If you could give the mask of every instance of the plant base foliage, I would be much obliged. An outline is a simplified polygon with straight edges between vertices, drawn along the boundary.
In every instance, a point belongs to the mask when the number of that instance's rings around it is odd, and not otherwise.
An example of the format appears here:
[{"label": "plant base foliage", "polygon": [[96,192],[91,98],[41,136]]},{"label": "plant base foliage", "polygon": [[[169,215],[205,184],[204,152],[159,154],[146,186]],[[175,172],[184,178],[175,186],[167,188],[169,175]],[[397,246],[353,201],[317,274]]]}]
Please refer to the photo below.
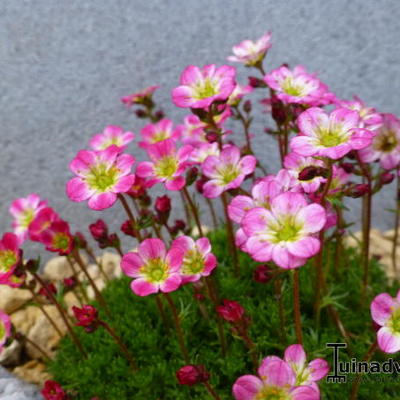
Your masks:
[{"label": "plant base foliage", "polygon": [[[83,359],[68,337],[63,339],[56,358],[48,367],[55,380],[76,394],[76,398],[87,400],[96,396],[103,400],[125,399],[152,400],[206,399],[210,397],[201,385],[190,387],[178,385],[174,373],[185,364],[180,353],[172,318],[168,305],[164,301],[164,308],[169,318],[169,331],[163,324],[156,305],[154,295],[142,298],[134,295],[129,288],[130,280],[124,277],[110,283],[103,293],[113,315],[112,322],[102,313],[101,317],[113,326],[131,351],[140,367],[138,373],[133,373],[114,342],[102,328],[89,335],[83,329],[75,328],[89,355],[88,361]],[[320,326],[316,329],[313,312],[315,272],[312,260],[305,266],[300,268],[301,309],[304,339],[304,346],[309,358],[324,357],[331,363],[333,350],[326,348],[326,343],[344,341],[326,311],[326,304],[334,304],[347,330],[352,333],[352,343],[350,351],[341,350],[341,361],[349,361],[353,356],[361,361],[376,336],[371,323],[369,305],[374,295],[386,291],[394,295],[396,290],[389,286],[384,273],[376,260],[371,261],[371,285],[368,300],[361,304],[361,289],[362,273],[359,252],[353,249],[345,249],[341,255],[340,265],[334,267],[335,242],[331,241],[325,254],[325,273],[335,290],[324,298]],[[244,253],[240,253],[241,276],[237,279],[233,273],[224,229],[210,234],[214,253],[219,261],[214,277],[218,282],[220,298],[238,301],[245,309],[251,320],[250,336],[256,344],[261,359],[266,356],[275,354],[281,357],[287,345],[296,343],[293,318],[291,270],[282,274],[282,289],[286,323],[286,343],[280,328],[278,305],[273,282],[264,284],[253,281],[252,274],[257,264]],[[231,389],[235,380],[242,375],[255,373],[247,350],[243,342],[232,334],[228,325],[224,324],[228,345],[228,357],[222,358],[215,322],[215,315],[211,302],[203,300],[211,321],[206,321],[199,310],[190,284],[171,294],[180,312],[192,363],[205,365],[211,375],[210,382],[223,399],[232,399]],[[358,399],[392,399],[400,397],[400,376],[374,375],[364,375]],[[320,382],[321,399],[348,398],[355,375],[349,374],[347,384]],[[383,361],[388,357],[378,351],[372,360]]]}]

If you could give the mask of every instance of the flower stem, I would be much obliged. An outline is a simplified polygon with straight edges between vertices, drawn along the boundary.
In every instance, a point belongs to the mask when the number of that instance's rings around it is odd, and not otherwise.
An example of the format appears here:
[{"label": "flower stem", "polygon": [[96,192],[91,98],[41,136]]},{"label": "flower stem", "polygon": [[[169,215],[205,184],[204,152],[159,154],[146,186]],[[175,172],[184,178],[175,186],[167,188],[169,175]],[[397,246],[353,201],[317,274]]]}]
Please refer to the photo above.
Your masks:
[{"label": "flower stem", "polygon": [[95,263],[99,269],[99,270],[105,281],[106,282],[110,282],[110,280],[105,272],[101,261],[98,261],[93,252],[92,249],[87,246],[84,249],[87,254]]},{"label": "flower stem", "polygon": [[87,358],[87,354],[77,336],[73,330],[69,322],[65,312],[57,301],[53,293],[47,287],[45,283],[41,278],[36,272],[31,271],[32,275],[35,279],[46,291],[53,304],[55,305],[72,339],[75,345],[82,354],[84,358]]},{"label": "flower stem", "polygon": [[109,317],[111,318],[111,315],[108,307],[101,293],[96,284],[88,272],[81,258],[78,249],[73,249],[72,254],[77,263],[85,275],[92,287],[94,291],[97,300],[102,306]]},{"label": "flower stem", "polygon": [[394,232],[391,257],[392,255],[392,262],[394,273],[397,280],[397,248],[399,232],[400,218],[400,202],[399,198],[400,188],[400,178],[399,174],[400,172],[398,169],[397,172],[397,181],[395,198],[396,198],[395,224],[394,228]]},{"label": "flower stem", "polygon": [[226,223],[227,236],[228,236],[229,243],[230,249],[233,259],[233,264],[236,277],[237,276],[239,276],[240,272],[238,257],[237,249],[235,243],[235,239],[234,235],[232,222],[229,217],[228,208],[228,202],[227,197],[225,191],[221,196],[222,201],[223,205]]},{"label": "flower stem", "polygon": [[39,308],[49,322],[53,327],[61,339],[64,336],[60,329],[53,319],[52,319],[38,299],[36,294],[33,289],[29,288],[30,291],[33,297]]},{"label": "flower stem", "polygon": [[282,343],[284,344],[287,342],[286,333],[286,325],[284,308],[282,292],[282,280],[278,278],[278,279],[274,280],[275,296],[278,302],[279,324],[280,328],[279,331],[279,335]]},{"label": "flower stem", "polygon": [[216,392],[214,388],[207,382],[203,382],[203,384],[209,393],[212,397],[213,399],[218,400],[222,400]]},{"label": "flower stem", "polygon": [[180,321],[180,318],[177,310],[172,298],[171,298],[169,294],[164,292],[164,296],[166,299],[170,307],[172,312],[176,330],[177,334],[178,341],[182,354],[184,360],[186,364],[190,364],[190,361],[188,351],[185,344],[184,336]]},{"label": "flower stem", "polygon": [[160,315],[163,322],[164,327],[167,333],[168,331],[169,333],[169,325],[167,317],[165,313],[163,304],[158,294],[155,297],[156,304]]},{"label": "flower stem", "polygon": [[126,200],[122,194],[118,194],[118,199],[119,199],[129,218],[131,225],[132,228],[136,234],[139,241],[142,241],[142,236],[141,238],[140,230],[137,226],[135,218]]},{"label": "flower stem", "polygon": [[300,299],[299,273],[299,269],[294,269],[293,272],[293,293],[294,309],[294,313],[295,327],[297,343],[299,344],[303,344],[302,328],[301,323]]},{"label": "flower stem", "polygon": [[70,255],[67,256],[67,260],[70,266],[73,273],[74,278],[77,280],[78,284],[79,290],[84,301],[87,305],[89,302],[89,300],[86,292],[79,279],[77,270],[75,269],[74,262],[71,260]]},{"label": "flower stem", "polygon": [[[358,398],[357,397],[358,392],[361,382],[361,373],[358,373],[356,378],[353,383],[350,398],[350,400],[354,400]],[[376,340],[370,347],[363,359],[363,361],[368,362],[372,357],[377,349],[378,345]]]},{"label": "flower stem", "polygon": [[114,329],[105,322],[103,321],[99,321],[100,325],[102,325],[114,340],[117,344],[128,361],[131,366],[131,368],[135,371],[138,369],[135,361],[133,357],[130,353],[128,349],[121,339],[117,334]]},{"label": "flower stem", "polygon": [[217,230],[219,225],[218,222],[215,210],[212,202],[209,198],[205,198],[209,208],[212,219],[213,225],[214,230]]},{"label": "flower stem", "polygon": [[203,234],[203,232],[201,224],[199,217],[197,208],[192,199],[186,187],[183,187],[182,192],[185,198],[188,203],[191,210],[193,216],[195,220],[199,233],[199,234],[202,238]]}]

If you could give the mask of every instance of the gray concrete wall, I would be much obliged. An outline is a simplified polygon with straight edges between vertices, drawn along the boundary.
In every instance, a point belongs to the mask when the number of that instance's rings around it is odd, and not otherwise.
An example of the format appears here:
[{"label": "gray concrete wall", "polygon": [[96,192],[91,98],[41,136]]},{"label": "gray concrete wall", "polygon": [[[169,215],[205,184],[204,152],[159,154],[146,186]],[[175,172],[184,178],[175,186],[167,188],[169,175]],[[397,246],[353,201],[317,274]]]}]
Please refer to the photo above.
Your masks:
[{"label": "gray concrete wall", "polygon": [[[284,62],[304,64],[310,71],[316,71],[338,96],[347,97],[357,94],[381,111],[400,113],[400,76],[399,72],[400,50],[400,0],[310,0],[304,1],[250,0],[111,0],[57,0],[1,0],[0,5],[0,141],[0,199],[0,231],[9,230],[8,206],[14,198],[34,191],[51,200],[51,204],[77,229],[98,217],[98,213],[88,210],[84,203],[77,204],[69,201],[64,194],[65,183],[71,176],[67,166],[78,150],[86,146],[90,136],[109,124],[119,124],[138,133],[142,125],[119,104],[119,97],[148,85],[159,84],[163,87],[157,95],[168,115],[178,122],[185,113],[171,105],[170,91],[177,84],[180,73],[187,64],[224,63],[233,45],[246,38],[258,38],[266,29],[273,32],[273,48],[268,56],[267,70]],[[262,134],[264,116],[259,116],[253,128],[257,138],[258,153],[271,172],[277,169],[276,152]],[[382,210],[392,205],[390,190],[380,197],[374,222],[382,228],[390,227],[392,216]],[[115,207],[102,215],[109,221],[119,218],[120,211]],[[143,154],[133,146],[130,150],[142,160]],[[244,80],[247,72],[242,68],[239,75]]]}]

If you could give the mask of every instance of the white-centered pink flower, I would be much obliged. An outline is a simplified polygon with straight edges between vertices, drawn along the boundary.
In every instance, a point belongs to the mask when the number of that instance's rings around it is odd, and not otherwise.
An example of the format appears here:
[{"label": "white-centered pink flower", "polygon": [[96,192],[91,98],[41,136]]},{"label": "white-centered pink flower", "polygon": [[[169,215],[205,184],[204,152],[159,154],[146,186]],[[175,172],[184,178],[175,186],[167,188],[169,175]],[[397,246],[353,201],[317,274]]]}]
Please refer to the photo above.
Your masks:
[{"label": "white-centered pink flower", "polygon": [[319,358],[315,359],[308,363],[307,360],[306,354],[302,345],[298,344],[294,344],[286,348],[284,355],[284,359],[292,368],[296,377],[296,386],[307,385],[311,385],[315,390],[319,391],[318,386],[314,383],[325,377],[329,371],[329,365],[326,360]]},{"label": "white-centered pink flower", "polygon": [[19,198],[13,201],[11,205],[9,210],[13,218],[12,227],[20,242],[21,243],[27,238],[28,234],[28,230],[29,226],[36,216],[40,210],[47,206],[47,201],[42,201],[37,194],[33,193],[24,198]]},{"label": "white-centered pink flower", "polygon": [[188,160],[193,150],[192,146],[186,145],[177,150],[175,141],[172,139],[167,139],[165,140],[146,147],[146,151],[151,161],[142,162],[138,164],[136,171],[137,176],[144,178],[149,178],[147,186],[149,187],[159,182],[164,182],[165,186],[168,190],[180,190],[185,184],[185,179],[183,175],[188,164]]},{"label": "white-centered pink flower", "polygon": [[255,89],[251,86],[247,85],[244,86],[239,84],[236,84],[235,88],[231,94],[228,99],[228,104],[232,106],[239,104],[240,100],[245,96],[248,94],[252,93]]},{"label": "white-centered pink flower", "polygon": [[190,236],[181,236],[173,241],[170,249],[177,249],[183,253],[183,260],[180,273],[181,273],[182,283],[192,282],[196,282],[203,276],[209,276],[215,268],[217,264],[217,260],[215,256],[211,251],[211,245],[208,238],[200,238],[195,241]]},{"label": "white-centered pink flower", "polygon": [[120,147],[113,145],[104,150],[98,151],[91,151],[83,150],[79,151],[76,157],[70,162],[70,170],[78,176],[67,182],[66,190],[68,197],[73,201],[79,202],[87,200],[89,208],[96,210],[101,210],[111,207],[115,202],[117,198],[117,194],[129,191],[133,184],[135,179],[135,175],[131,173],[132,166],[135,162],[134,156],[127,154],[120,154]]},{"label": "white-centered pink flower", "polygon": [[368,163],[379,160],[381,167],[388,170],[398,167],[400,162],[400,121],[394,114],[382,114],[383,118],[382,125],[374,131],[376,134],[370,145],[359,152],[362,161]]},{"label": "white-centered pink flower", "polygon": [[204,108],[216,101],[226,101],[233,91],[236,84],[235,79],[236,71],[233,67],[225,65],[218,67],[212,63],[201,68],[191,65],[186,68],[181,75],[180,80],[180,85],[172,91],[172,99],[175,105],[179,107]]},{"label": "white-centered pink flower", "polygon": [[310,179],[306,180],[299,180],[299,175],[301,171],[308,167],[324,167],[325,165],[322,160],[318,160],[312,157],[305,157],[298,154],[292,152],[287,155],[284,160],[284,166],[288,171],[296,180],[298,185],[307,193],[316,192],[319,188],[326,180],[326,179],[320,176],[315,176]]},{"label": "white-centered pink flower", "polygon": [[341,158],[352,150],[359,150],[365,148],[371,144],[374,133],[368,130],[359,128],[359,115],[357,111],[353,111],[345,108],[336,109],[329,114],[320,108],[314,107],[302,112],[296,121],[300,131],[298,135],[290,140],[290,147],[292,151],[303,156],[318,156],[327,157],[335,160]]},{"label": "white-centered pink flower", "polygon": [[89,144],[92,149],[97,151],[104,150],[113,145],[115,145],[120,148],[121,151],[125,150],[128,144],[133,141],[135,137],[134,133],[130,132],[126,132],[119,126],[110,125],[104,128],[103,133],[94,135],[90,140]]},{"label": "white-centered pink flower", "polygon": [[237,146],[229,145],[222,150],[219,156],[211,156],[207,157],[202,166],[203,174],[210,179],[203,185],[203,193],[205,197],[212,198],[218,197],[223,192],[227,190],[239,187],[247,175],[248,175],[254,172],[256,165],[256,158],[250,155],[241,157],[240,150]]},{"label": "white-centered pink flower", "polygon": [[252,375],[244,375],[237,379],[233,386],[233,395],[236,400],[266,400],[270,399],[285,400],[320,400],[320,394],[312,385],[306,385],[296,386],[296,376],[290,365],[286,362],[275,356],[269,356],[263,360],[258,370],[258,376]]},{"label": "white-centered pink flower", "polygon": [[374,130],[378,128],[382,125],[382,121],[383,119],[382,114],[378,113],[374,108],[368,107],[365,104],[358,96],[354,96],[354,99],[350,101],[344,100],[337,100],[335,103],[338,108],[347,108],[358,112],[360,117],[360,128],[365,128],[370,130]]},{"label": "white-centered pink flower", "polygon": [[396,353],[400,351],[400,291],[398,291],[397,296],[394,298],[387,293],[381,293],[375,297],[371,304],[371,315],[374,322],[380,326],[380,328],[377,333],[377,341],[380,349],[386,353]]},{"label": "white-centered pink flower", "polygon": [[324,228],[326,220],[326,211],[321,205],[314,203],[309,205],[304,195],[299,193],[287,192],[277,196],[271,200],[270,210],[259,207],[248,211],[242,220],[241,226],[248,239],[246,243],[246,248],[254,260],[263,262],[271,260],[281,268],[290,269],[302,266],[307,259],[317,254],[320,248],[320,240],[314,235]]},{"label": "white-centered pink flower", "polygon": [[256,41],[249,40],[245,40],[236,45],[232,47],[233,56],[229,56],[227,59],[232,62],[238,62],[243,64],[246,66],[254,66],[260,63],[264,59],[265,55],[272,45],[271,40],[271,32],[267,32]]},{"label": "white-centered pink flower", "polygon": [[131,284],[131,288],[134,293],[139,296],[145,296],[159,292],[171,292],[177,290],[181,284],[181,278],[180,271],[183,260],[183,251],[177,248],[172,248],[167,251],[164,243],[160,239],[154,238],[149,238],[140,243],[137,252],[131,252],[124,255],[121,262],[121,267],[126,276],[134,278]]},{"label": "white-centered pink flower", "polygon": [[214,142],[215,143],[204,143],[198,144],[194,147],[189,159],[191,163],[201,164],[205,161],[208,156],[219,156],[220,154],[218,143]]},{"label": "white-centered pink flower", "polygon": [[11,335],[11,322],[10,318],[6,313],[1,310],[0,311],[0,354],[2,351],[3,347],[7,341],[7,340]]},{"label": "white-centered pink flower", "polygon": [[180,129],[174,129],[172,120],[167,119],[163,119],[158,122],[149,124],[144,127],[141,131],[141,136],[143,140],[139,144],[141,147],[146,148],[146,146],[157,143],[170,138],[176,140],[180,137]]},{"label": "white-centered pink flower", "polygon": [[276,92],[276,96],[282,101],[286,103],[294,103],[303,104],[311,106],[316,106],[330,104],[336,99],[335,95],[329,91],[328,87],[324,84],[313,74],[307,73],[304,67],[300,65],[291,70],[285,66],[281,66],[281,67],[272,71],[264,77],[264,80],[270,88]]},{"label": "white-centered pink flower", "polygon": [[206,138],[206,134],[205,129],[207,125],[199,119],[196,115],[191,114],[186,116],[185,117],[182,125],[178,125],[177,129],[180,129],[181,137],[183,143],[188,144],[195,146],[202,143],[208,143]]},{"label": "white-centered pink flower", "polygon": [[13,233],[5,233],[0,241],[0,284],[7,284],[16,267],[18,263],[20,258],[19,245],[19,241],[17,236]]}]

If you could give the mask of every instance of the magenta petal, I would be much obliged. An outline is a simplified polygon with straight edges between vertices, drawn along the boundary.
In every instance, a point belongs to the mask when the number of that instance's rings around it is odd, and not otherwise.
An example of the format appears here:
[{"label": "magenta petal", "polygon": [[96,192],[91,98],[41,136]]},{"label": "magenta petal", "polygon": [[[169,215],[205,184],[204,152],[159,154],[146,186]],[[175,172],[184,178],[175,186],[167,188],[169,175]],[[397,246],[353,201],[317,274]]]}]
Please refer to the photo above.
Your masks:
[{"label": "magenta petal", "polygon": [[166,253],[165,245],[163,241],[157,238],[149,238],[140,243],[138,251],[142,259],[146,262],[153,259],[159,258],[163,260],[165,259]]},{"label": "magenta petal", "polygon": [[174,88],[172,92],[172,100],[174,104],[178,107],[190,107],[194,105],[195,101],[193,95],[194,93],[192,88],[188,86],[179,86],[175,88]]},{"label": "magenta petal", "polygon": [[378,332],[377,337],[377,339],[379,347],[383,352],[392,354],[397,352],[400,351],[400,335],[398,334],[393,334],[390,329],[386,327],[382,327]]},{"label": "magenta petal", "polygon": [[173,191],[177,191],[183,188],[186,182],[184,177],[183,176],[179,176],[175,178],[174,179],[165,181],[165,185],[166,189]]},{"label": "magenta petal", "polygon": [[300,344],[294,344],[286,348],[284,355],[284,360],[290,364],[294,364],[297,368],[302,369],[306,362],[306,354],[302,345]]},{"label": "magenta petal", "polygon": [[111,207],[115,202],[117,198],[116,194],[112,192],[107,192],[109,193],[102,193],[93,195],[89,200],[88,203],[89,208],[93,209],[94,210],[102,210]]},{"label": "magenta petal", "polygon": [[308,366],[310,371],[312,381],[316,381],[320,380],[325,377],[328,373],[330,369],[328,362],[323,359],[319,358],[311,361]]},{"label": "magenta petal", "polygon": [[136,172],[137,176],[142,177],[142,178],[149,177],[154,175],[154,164],[151,162],[142,162],[137,165]]},{"label": "magenta petal", "polygon": [[178,271],[182,265],[183,262],[184,252],[181,248],[172,246],[168,252],[166,256],[166,260],[170,267],[170,270],[174,272]]},{"label": "magenta petal", "polygon": [[203,275],[206,276],[210,275],[211,272],[216,268],[217,262],[216,256],[213,254],[211,253],[206,255],[204,262],[204,266]]},{"label": "magenta petal", "polygon": [[206,182],[203,187],[203,195],[207,198],[215,198],[219,196],[224,190],[224,186],[219,185],[216,180],[211,180],[207,182]]},{"label": "magenta petal", "polygon": [[255,169],[257,163],[257,159],[253,156],[249,155],[244,157],[243,157],[240,162],[240,165],[242,173],[246,175],[253,173]]},{"label": "magenta petal", "polygon": [[291,397],[292,400],[320,400],[320,392],[314,389],[310,386],[308,385],[304,385],[306,386],[300,386],[296,387],[290,391]]},{"label": "magenta petal", "polygon": [[268,369],[270,364],[276,361],[281,361],[283,360],[279,357],[275,356],[266,356],[262,361],[258,369],[258,374],[264,381],[266,378],[268,373]]},{"label": "magenta petal", "polygon": [[120,178],[119,177],[118,183],[114,185],[113,190],[116,193],[124,193],[130,190],[135,181],[135,175],[127,175],[129,176],[124,176]]},{"label": "magenta petal", "polygon": [[85,181],[78,177],[71,179],[67,184],[66,188],[66,192],[69,198],[73,201],[79,202],[82,201],[87,200],[94,192],[94,190],[89,189],[89,187]]},{"label": "magenta petal", "polygon": [[131,252],[126,254],[122,257],[121,264],[121,268],[125,275],[136,278],[140,276],[140,269],[143,265],[144,263],[138,253],[134,252]]},{"label": "magenta petal", "polygon": [[309,258],[317,254],[320,248],[320,241],[316,238],[308,236],[295,242],[288,242],[287,247],[290,253],[297,257],[305,258]]},{"label": "magenta petal", "polygon": [[166,293],[171,292],[176,290],[180,287],[181,283],[181,278],[180,274],[176,273],[175,273],[173,274],[172,274],[167,278],[165,282],[163,282],[160,286],[161,291]]},{"label": "magenta petal", "polygon": [[282,387],[286,385],[294,385],[296,380],[293,370],[289,364],[281,359],[277,359],[272,361],[266,365],[264,369],[264,373],[266,377],[265,380],[268,384],[277,386]]},{"label": "magenta petal", "polygon": [[142,278],[140,278],[132,281],[131,285],[131,289],[136,295],[141,296],[146,296],[151,294],[156,293],[159,291],[158,285],[153,284],[148,282]]},{"label": "magenta petal", "polygon": [[251,197],[247,196],[240,195],[235,197],[234,197],[230,204],[228,206],[228,211],[230,219],[239,224],[242,220],[247,211],[248,211],[252,208],[254,208],[254,201]]},{"label": "magenta petal", "polygon": [[265,231],[269,221],[276,222],[272,214],[267,210],[263,208],[257,207],[247,212],[243,218],[241,222],[241,226],[244,231],[246,235],[250,236],[254,234],[261,233]]},{"label": "magenta petal", "polygon": [[356,133],[353,134],[350,140],[350,144],[352,148],[358,150],[363,149],[370,145],[371,144],[373,139],[373,135],[370,131],[363,129],[356,129]]},{"label": "magenta petal", "polygon": [[371,314],[372,318],[375,322],[381,326],[384,326],[386,322],[391,316],[393,312],[398,306],[398,302],[387,293],[378,294],[374,299],[371,304]]},{"label": "magenta petal", "polygon": [[290,141],[290,149],[294,152],[300,155],[306,156],[310,156],[316,154],[317,150],[312,143],[312,139],[307,136],[295,136],[297,137],[293,137]]},{"label": "magenta petal", "polygon": [[200,239],[196,240],[196,245],[201,254],[206,255],[204,254],[210,253],[211,249],[211,244],[208,238],[202,237],[204,238],[198,238]]},{"label": "magenta petal", "polygon": [[262,381],[258,377],[251,375],[244,375],[237,379],[233,386],[232,392],[235,400],[254,400],[256,396],[261,389],[263,385]]},{"label": "magenta petal", "polygon": [[300,210],[306,206],[307,206],[307,202],[303,194],[291,192],[286,192],[279,195],[272,199],[271,204],[271,209],[272,213],[276,216],[281,215],[296,214]]}]

